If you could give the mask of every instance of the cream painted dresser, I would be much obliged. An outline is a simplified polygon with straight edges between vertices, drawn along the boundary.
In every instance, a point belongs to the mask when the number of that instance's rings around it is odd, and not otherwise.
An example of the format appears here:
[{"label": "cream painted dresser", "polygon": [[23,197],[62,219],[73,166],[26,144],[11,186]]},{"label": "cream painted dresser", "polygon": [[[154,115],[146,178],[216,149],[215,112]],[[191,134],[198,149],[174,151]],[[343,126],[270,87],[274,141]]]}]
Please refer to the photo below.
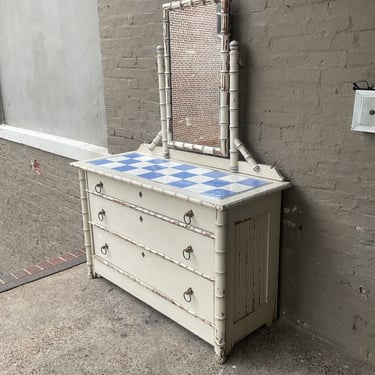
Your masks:
[{"label": "cream painted dresser", "polygon": [[222,362],[235,343],[258,327],[272,322],[276,314],[281,190],[288,187],[290,183],[248,175],[248,163],[239,162],[239,173],[231,173],[226,170],[226,160],[172,150],[171,158],[165,159],[144,147],[137,151],[72,164],[79,169],[83,219],[89,274],[94,277],[100,275],[145,302],[214,346],[218,359]]}]

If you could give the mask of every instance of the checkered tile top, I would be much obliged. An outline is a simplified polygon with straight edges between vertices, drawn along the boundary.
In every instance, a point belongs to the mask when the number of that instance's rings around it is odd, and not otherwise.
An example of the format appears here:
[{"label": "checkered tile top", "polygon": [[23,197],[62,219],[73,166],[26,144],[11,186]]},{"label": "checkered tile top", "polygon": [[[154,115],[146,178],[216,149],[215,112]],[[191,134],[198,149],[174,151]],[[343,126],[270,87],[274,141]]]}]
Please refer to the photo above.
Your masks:
[{"label": "checkered tile top", "polygon": [[147,180],[151,180],[158,183],[183,189],[187,191],[221,199],[227,198],[239,193],[251,190],[269,184],[270,182],[244,175],[215,170],[199,166],[166,159],[159,158],[135,152],[131,152],[91,161],[89,163],[105,168],[123,173],[127,175],[136,176]]}]

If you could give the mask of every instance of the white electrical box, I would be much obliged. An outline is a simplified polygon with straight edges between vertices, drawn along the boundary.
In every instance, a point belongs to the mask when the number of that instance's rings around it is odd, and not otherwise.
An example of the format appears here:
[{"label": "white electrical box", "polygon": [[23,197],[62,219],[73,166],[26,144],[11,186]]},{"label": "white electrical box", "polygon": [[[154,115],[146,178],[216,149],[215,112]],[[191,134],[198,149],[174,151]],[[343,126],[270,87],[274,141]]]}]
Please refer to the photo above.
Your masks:
[{"label": "white electrical box", "polygon": [[352,127],[352,131],[367,132],[375,133],[375,90],[356,90],[355,100],[353,114]]}]

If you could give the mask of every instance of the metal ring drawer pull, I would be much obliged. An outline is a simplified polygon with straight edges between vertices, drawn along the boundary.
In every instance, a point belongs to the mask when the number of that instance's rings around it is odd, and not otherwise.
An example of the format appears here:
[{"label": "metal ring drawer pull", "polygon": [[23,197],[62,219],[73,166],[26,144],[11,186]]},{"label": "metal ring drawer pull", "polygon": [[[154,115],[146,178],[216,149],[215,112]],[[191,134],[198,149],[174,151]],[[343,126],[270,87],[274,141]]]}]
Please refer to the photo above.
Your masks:
[{"label": "metal ring drawer pull", "polygon": [[101,248],[101,250],[100,248],[102,254],[105,255],[107,255],[109,247],[107,243],[105,243]]},{"label": "metal ring drawer pull", "polygon": [[191,256],[192,251],[193,253],[193,249],[190,245],[188,246],[182,251],[184,259],[186,260],[190,260]]},{"label": "metal ring drawer pull", "polygon": [[194,214],[192,210],[190,210],[184,214],[183,219],[186,224],[190,225],[191,224],[191,220],[193,216],[194,218]]},{"label": "metal ring drawer pull", "polygon": [[99,221],[103,221],[104,220],[105,212],[103,208],[99,213],[98,211],[98,217]]},{"label": "metal ring drawer pull", "polygon": [[183,296],[186,302],[190,303],[192,300],[192,296],[194,292],[193,291],[191,287],[188,287],[190,288],[186,290],[183,294]]},{"label": "metal ring drawer pull", "polygon": [[101,193],[104,186],[102,181],[101,181],[95,185],[95,190],[97,193]]}]

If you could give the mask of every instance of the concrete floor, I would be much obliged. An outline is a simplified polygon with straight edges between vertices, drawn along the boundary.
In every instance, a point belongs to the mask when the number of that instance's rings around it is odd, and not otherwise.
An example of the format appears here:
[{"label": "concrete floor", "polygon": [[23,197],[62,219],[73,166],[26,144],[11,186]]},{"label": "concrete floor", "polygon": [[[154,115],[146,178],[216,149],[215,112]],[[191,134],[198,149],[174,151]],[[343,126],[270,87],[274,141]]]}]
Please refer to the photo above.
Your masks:
[{"label": "concrete floor", "polygon": [[237,344],[224,366],[215,362],[212,347],[144,304],[103,279],[88,280],[84,264],[65,271],[0,294],[0,375],[49,374],[90,374],[96,375],[133,374],[182,375],[207,374],[211,375],[306,374],[375,374],[375,369],[350,358],[338,348],[280,322],[270,328],[262,328]]}]

